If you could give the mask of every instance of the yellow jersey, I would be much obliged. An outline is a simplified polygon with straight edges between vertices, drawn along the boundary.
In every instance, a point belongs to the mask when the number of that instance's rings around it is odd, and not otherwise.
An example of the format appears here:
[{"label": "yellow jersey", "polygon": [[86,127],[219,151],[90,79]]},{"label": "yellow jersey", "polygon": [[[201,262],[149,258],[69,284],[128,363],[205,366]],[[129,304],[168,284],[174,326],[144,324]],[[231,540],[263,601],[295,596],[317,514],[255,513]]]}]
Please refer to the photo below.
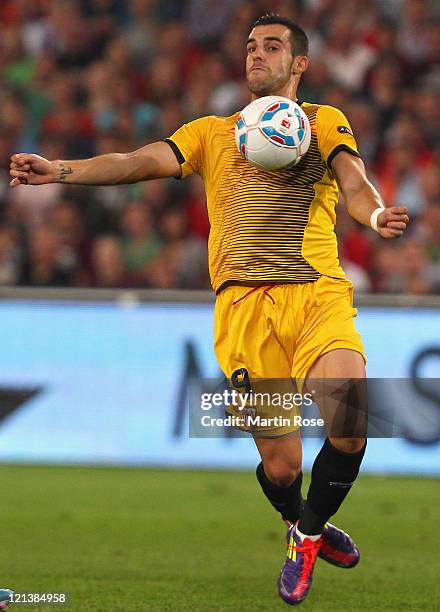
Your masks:
[{"label": "yellow jersey", "polygon": [[227,284],[278,284],[314,282],[322,275],[338,278],[346,278],[339,262],[336,236],[334,230],[336,218],[335,209],[338,199],[338,187],[331,170],[331,161],[340,150],[359,156],[355,139],[347,119],[341,111],[330,106],[305,103],[300,104],[309,119],[312,135],[309,150],[295,167],[284,171],[268,172],[258,169],[242,158],[236,146],[234,132],[239,113],[226,117],[211,116],[200,118],[182,126],[167,140],[181,164],[182,178],[196,171],[204,181],[211,230],[208,243],[210,276],[214,291],[218,292]]}]

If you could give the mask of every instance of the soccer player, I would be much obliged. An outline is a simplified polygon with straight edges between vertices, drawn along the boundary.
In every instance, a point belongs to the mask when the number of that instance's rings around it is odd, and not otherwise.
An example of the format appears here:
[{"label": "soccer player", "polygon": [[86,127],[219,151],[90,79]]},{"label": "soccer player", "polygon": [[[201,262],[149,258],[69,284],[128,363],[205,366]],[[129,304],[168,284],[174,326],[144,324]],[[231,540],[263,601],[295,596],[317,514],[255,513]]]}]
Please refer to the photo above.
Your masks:
[{"label": "soccer player", "polygon": [[[298,83],[308,66],[308,39],[301,27],[279,15],[265,15],[256,21],[247,41],[246,76],[252,100],[267,95],[279,95],[299,102],[307,115],[313,132],[310,148],[300,163],[291,170],[268,173],[257,169],[241,157],[234,142],[234,128],[238,114],[228,117],[203,117],[185,125],[164,141],[154,143],[127,154],[108,154],[85,160],[51,162],[35,154],[22,153],[11,156],[11,186],[56,182],[87,185],[114,185],[167,177],[183,178],[195,171],[204,179],[210,221],[209,262],[212,285],[217,295],[215,310],[215,350],[222,370],[230,380],[311,379],[339,379],[354,381],[365,378],[365,358],[361,340],[353,322],[352,287],[339,264],[334,226],[339,187],[350,215],[359,222],[376,230],[383,238],[395,238],[403,234],[408,220],[406,207],[385,208],[380,196],[368,180],[349,124],[342,112],[333,107],[298,101]],[[252,431],[261,459],[256,475],[266,497],[288,523],[288,552],[278,583],[280,596],[289,604],[299,603],[307,596],[317,555],[338,567],[351,568],[359,561],[359,551],[350,537],[327,521],[336,513],[356,479],[366,447],[366,437],[350,431],[345,438],[329,434],[315,460],[306,501],[301,498],[301,440],[292,427],[277,427]],[[349,384],[338,389],[342,406],[353,401]]]}]

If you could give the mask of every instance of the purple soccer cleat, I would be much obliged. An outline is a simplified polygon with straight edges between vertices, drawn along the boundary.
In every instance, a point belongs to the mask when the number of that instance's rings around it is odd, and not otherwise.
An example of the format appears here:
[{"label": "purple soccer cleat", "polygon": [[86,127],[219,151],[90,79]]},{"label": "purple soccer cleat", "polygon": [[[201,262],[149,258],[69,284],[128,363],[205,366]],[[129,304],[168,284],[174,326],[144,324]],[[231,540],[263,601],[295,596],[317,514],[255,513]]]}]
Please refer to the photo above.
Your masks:
[{"label": "purple soccer cleat", "polygon": [[287,603],[293,605],[301,603],[306,597],[310,589],[312,582],[313,570],[318,552],[322,543],[322,536],[316,542],[306,538],[302,541],[296,532],[294,524],[289,529],[287,535],[287,557],[278,580],[278,588],[281,598]]},{"label": "purple soccer cleat", "polygon": [[360,554],[356,545],[350,536],[340,529],[327,522],[322,534],[322,543],[318,553],[320,558],[338,567],[347,569],[355,566],[360,561]]}]

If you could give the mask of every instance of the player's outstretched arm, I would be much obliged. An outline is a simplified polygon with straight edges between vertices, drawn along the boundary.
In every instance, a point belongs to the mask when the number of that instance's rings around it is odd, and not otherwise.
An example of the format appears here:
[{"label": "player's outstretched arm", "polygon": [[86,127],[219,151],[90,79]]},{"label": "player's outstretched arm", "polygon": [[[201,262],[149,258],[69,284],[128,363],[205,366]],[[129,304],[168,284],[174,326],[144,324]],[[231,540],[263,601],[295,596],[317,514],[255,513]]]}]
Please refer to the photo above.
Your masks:
[{"label": "player's outstretched arm", "polygon": [[21,153],[12,155],[10,165],[11,187],[15,187],[21,184],[38,185],[50,183],[62,183],[88,185],[108,185],[125,184],[159,178],[174,177],[181,175],[181,167],[171,147],[165,142],[157,142],[145,146],[135,151],[125,154],[117,153],[107,154],[83,160],[72,160],[66,161],[60,160],[50,161],[38,155],[25,153]]},{"label": "player's outstretched arm", "polygon": [[332,169],[335,175],[349,213],[357,221],[371,228],[371,215],[377,209],[383,206],[383,211],[377,215],[377,231],[383,238],[395,238],[401,236],[405,230],[409,220],[406,207],[391,207],[385,208],[382,199],[377,191],[367,178],[364,165],[361,159],[341,150],[334,158],[332,162]]}]

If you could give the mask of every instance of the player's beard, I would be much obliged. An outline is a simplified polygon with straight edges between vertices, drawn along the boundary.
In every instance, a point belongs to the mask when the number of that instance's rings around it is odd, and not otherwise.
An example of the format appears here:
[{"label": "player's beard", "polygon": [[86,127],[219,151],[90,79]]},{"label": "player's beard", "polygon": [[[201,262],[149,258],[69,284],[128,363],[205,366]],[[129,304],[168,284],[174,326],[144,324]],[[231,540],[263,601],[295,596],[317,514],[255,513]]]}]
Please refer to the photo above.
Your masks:
[{"label": "player's beard", "polygon": [[271,95],[283,89],[288,83],[291,77],[291,71],[281,71],[275,76],[267,67],[264,71],[258,71],[254,74],[258,75],[257,78],[253,78],[252,71],[247,75],[247,81],[248,87],[251,93],[258,97]]}]

